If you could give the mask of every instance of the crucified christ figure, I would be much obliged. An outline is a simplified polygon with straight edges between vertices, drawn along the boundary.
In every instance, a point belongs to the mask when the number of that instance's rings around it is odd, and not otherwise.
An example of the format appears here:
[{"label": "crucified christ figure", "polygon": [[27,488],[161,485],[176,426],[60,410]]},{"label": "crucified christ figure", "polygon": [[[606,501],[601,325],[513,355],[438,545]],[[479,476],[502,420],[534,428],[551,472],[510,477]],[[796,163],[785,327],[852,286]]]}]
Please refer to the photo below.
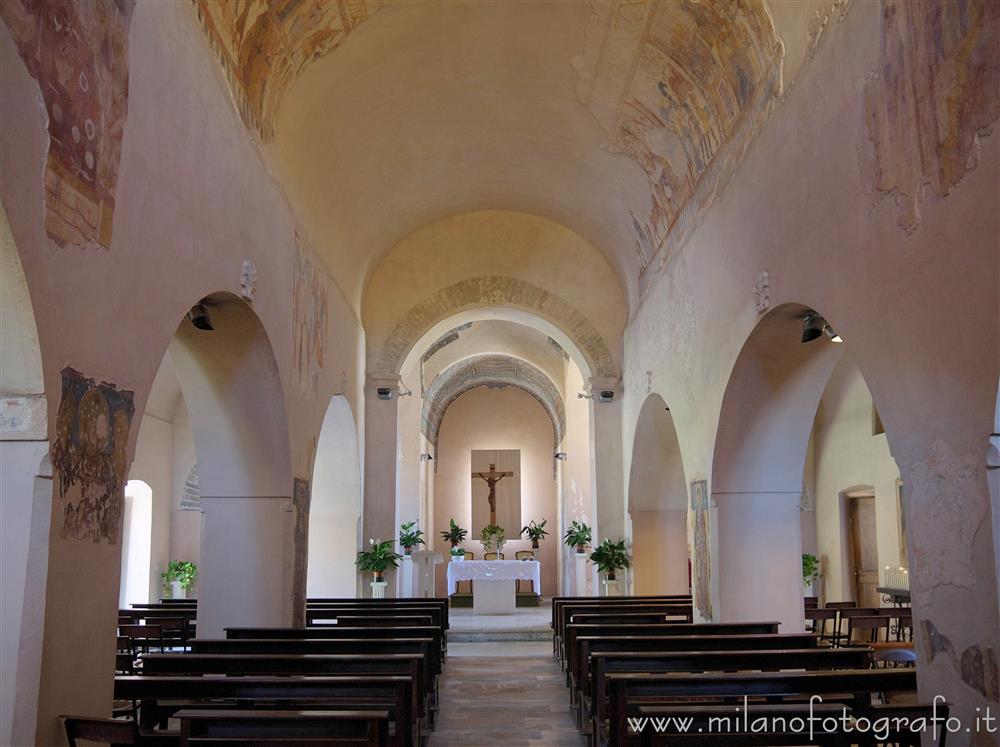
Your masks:
[{"label": "crucified christ figure", "polygon": [[483,479],[487,484],[489,488],[488,500],[490,509],[490,525],[496,525],[496,484],[505,477],[513,477],[514,473],[511,471],[497,472],[495,464],[490,464],[490,468],[489,472],[475,472],[471,477]]}]

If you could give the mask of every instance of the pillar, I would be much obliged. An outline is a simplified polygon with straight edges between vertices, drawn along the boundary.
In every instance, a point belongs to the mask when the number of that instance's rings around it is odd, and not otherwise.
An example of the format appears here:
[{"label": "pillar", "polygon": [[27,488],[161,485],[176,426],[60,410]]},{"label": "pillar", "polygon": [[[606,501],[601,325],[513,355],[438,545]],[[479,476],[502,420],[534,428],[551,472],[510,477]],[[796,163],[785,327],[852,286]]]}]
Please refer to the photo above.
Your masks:
[{"label": "pillar", "polygon": [[[625,536],[625,500],[622,446],[622,422],[621,385],[617,380],[609,377],[592,377],[589,382],[592,395],[593,453],[593,481],[596,502],[595,527],[595,543],[608,538],[617,540]],[[601,401],[601,394],[604,390],[613,392],[611,401]]]},{"label": "pillar", "polygon": [[[367,548],[370,538],[386,540],[396,538],[397,451],[398,447],[398,406],[399,376],[368,376],[365,393],[365,468],[362,545]],[[391,570],[386,575],[390,595],[395,588],[395,575]],[[371,596],[367,577],[361,585],[364,596]],[[383,397],[379,397],[379,390],[383,391]]]}]

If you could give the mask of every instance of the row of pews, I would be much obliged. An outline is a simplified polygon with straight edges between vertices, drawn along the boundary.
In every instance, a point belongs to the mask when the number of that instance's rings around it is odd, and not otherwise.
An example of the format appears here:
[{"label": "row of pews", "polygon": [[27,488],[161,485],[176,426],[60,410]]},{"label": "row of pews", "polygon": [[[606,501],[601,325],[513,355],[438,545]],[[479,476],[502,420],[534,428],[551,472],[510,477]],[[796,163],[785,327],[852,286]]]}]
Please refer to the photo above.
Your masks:
[{"label": "row of pews", "polygon": [[655,597],[552,598],[553,652],[565,673],[571,711],[591,747],[638,745],[871,745],[889,743],[920,745],[925,732],[930,738],[922,744],[945,745],[947,705],[916,703],[916,670],[911,666],[876,667],[871,646],[838,639],[836,648],[816,632],[780,633],[777,621],[693,624],[690,596],[659,596]]},{"label": "row of pews", "polygon": [[70,745],[77,739],[96,739],[115,744],[184,745],[364,745],[370,747],[423,747],[433,729],[438,708],[438,684],[447,651],[448,599],[313,599],[307,604],[307,628],[227,628],[225,639],[200,639],[191,636],[196,603],[163,601],[119,611],[119,647],[114,692],[120,718],[90,719],[64,717]]}]

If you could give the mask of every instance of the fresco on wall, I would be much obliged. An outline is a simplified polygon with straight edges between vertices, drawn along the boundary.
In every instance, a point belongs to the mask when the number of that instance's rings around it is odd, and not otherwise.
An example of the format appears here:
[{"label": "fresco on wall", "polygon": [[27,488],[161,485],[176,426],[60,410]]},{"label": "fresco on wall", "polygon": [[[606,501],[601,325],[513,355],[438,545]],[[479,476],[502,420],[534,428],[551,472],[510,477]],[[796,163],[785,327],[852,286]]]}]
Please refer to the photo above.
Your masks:
[{"label": "fresco on wall", "polygon": [[200,491],[200,484],[197,463],[191,467],[187,475],[181,492],[179,510],[184,511],[202,511],[202,505]]},{"label": "fresco on wall", "polygon": [[713,618],[711,582],[710,527],[710,502],[706,480],[691,482],[690,507],[690,514],[692,525],[694,604],[703,620],[710,622]]},{"label": "fresco on wall", "polygon": [[301,394],[314,397],[318,395],[320,373],[325,364],[325,353],[328,318],[328,291],[331,281],[325,266],[304,243],[300,235],[295,233],[293,288],[293,373]]},{"label": "fresco on wall", "polygon": [[0,14],[12,34],[30,75],[38,82],[48,117],[49,147],[44,170],[45,226],[48,236],[59,245],[110,248],[122,136],[127,112],[128,80],[128,39],[134,0],[65,0],[61,2],[40,2],[36,0],[2,0]]},{"label": "fresco on wall", "polygon": [[651,267],[669,239],[672,246],[678,245],[691,233],[699,218],[734,171],[780,90],[783,48],[775,33],[763,0],[676,0],[668,3],[651,0],[616,0],[597,4],[588,27],[585,51],[572,62],[578,73],[578,96],[608,133],[608,150],[628,156],[644,170],[650,185],[649,211],[631,214],[641,274]]},{"label": "fresco on wall", "polygon": [[305,614],[306,605],[308,562],[309,522],[311,498],[311,488],[309,480],[294,477],[293,496],[293,505],[295,509],[294,541],[293,584],[293,626],[304,627],[306,623]]},{"label": "fresco on wall", "polygon": [[233,95],[245,123],[267,141],[273,138],[275,124],[282,95],[309,64],[335,50],[348,35],[390,0],[192,0],[208,40],[224,69]]},{"label": "fresco on wall", "polygon": [[865,96],[868,142],[863,160],[875,190],[893,196],[899,211],[898,224],[908,232],[916,229],[920,222],[919,206],[926,186],[944,198],[975,165],[978,159],[978,140],[1000,116],[1000,4],[992,0],[913,2],[906,0],[883,1],[880,67],[866,86]]},{"label": "fresco on wall", "polygon": [[124,490],[128,469],[127,448],[131,422],[134,410],[133,392],[120,390],[110,383],[97,383],[68,366],[62,372],[62,392],[56,423],[56,436],[50,453],[62,516],[61,537],[116,544],[120,535],[124,500]]}]

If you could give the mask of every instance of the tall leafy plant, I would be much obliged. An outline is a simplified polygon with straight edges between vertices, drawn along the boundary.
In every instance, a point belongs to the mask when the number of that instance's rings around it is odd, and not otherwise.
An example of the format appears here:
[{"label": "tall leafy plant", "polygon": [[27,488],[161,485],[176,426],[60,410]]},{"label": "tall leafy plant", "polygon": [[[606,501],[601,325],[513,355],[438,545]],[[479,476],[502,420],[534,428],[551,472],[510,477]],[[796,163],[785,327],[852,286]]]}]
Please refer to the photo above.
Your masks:
[{"label": "tall leafy plant", "polygon": [[422,530],[416,529],[417,521],[411,521],[401,525],[399,533],[399,543],[404,549],[405,555],[410,555],[413,548],[424,543],[423,534]]},{"label": "tall leafy plant", "polygon": [[368,571],[373,572],[375,582],[382,581],[385,570],[398,567],[398,562],[403,557],[394,551],[392,540],[384,540],[369,539],[370,550],[359,552],[355,562],[358,569],[363,572]]},{"label": "tall leafy plant", "polygon": [[610,539],[606,539],[594,549],[589,558],[591,562],[597,566],[599,571],[606,573],[608,580],[615,580],[617,570],[628,568],[630,564],[625,545],[625,540],[614,541]]},{"label": "tall leafy plant", "polygon": [[544,528],[548,522],[544,518],[541,523],[537,523],[533,520],[527,525],[522,528],[521,532],[522,536],[525,535],[531,540],[533,549],[538,549],[539,543],[548,533]]},{"label": "tall leafy plant", "polygon": [[449,529],[440,533],[443,539],[449,542],[453,548],[462,543],[466,537],[468,533],[467,529],[461,528],[452,517],[449,523]]},{"label": "tall leafy plant", "polygon": [[168,563],[166,572],[161,573],[161,577],[165,591],[169,591],[171,582],[178,582],[185,592],[189,592],[197,581],[198,571],[196,564],[190,561],[172,560]]},{"label": "tall leafy plant", "polygon": [[568,546],[576,548],[577,553],[582,554],[585,552],[586,546],[590,544],[592,540],[592,531],[590,527],[584,523],[573,520],[563,536],[563,542]]}]

